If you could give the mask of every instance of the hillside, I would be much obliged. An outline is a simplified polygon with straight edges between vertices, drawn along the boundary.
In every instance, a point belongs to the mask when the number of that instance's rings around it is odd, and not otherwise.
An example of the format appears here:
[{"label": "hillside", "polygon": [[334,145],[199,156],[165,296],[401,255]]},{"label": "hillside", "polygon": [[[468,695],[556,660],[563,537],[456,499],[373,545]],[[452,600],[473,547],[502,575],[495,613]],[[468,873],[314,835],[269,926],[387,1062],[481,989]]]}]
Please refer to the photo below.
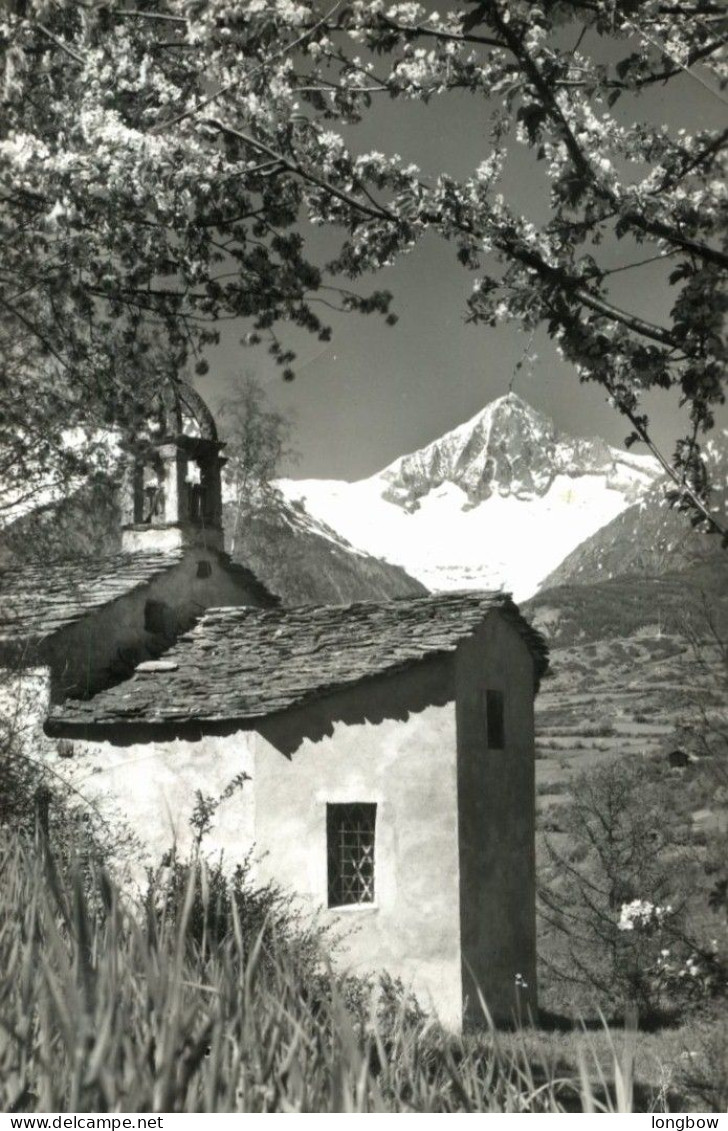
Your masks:
[{"label": "hillside", "polygon": [[[522,606],[524,613],[546,634],[551,650],[551,668],[536,702],[538,812],[541,831],[562,832],[558,814],[576,774],[614,756],[659,757],[665,773],[670,773],[667,754],[677,746],[702,754],[700,735],[708,711],[726,725],[726,662],[709,638],[713,629],[728,642],[728,572],[723,563],[702,562],[688,569],[656,577],[625,577],[593,584],[562,585],[539,594]],[[694,803],[696,825],[716,820],[702,797]]]},{"label": "hillside", "polygon": [[[728,728],[728,673],[725,656],[709,637],[708,615],[724,641],[728,641],[728,572],[704,564],[660,578],[622,578],[597,584],[564,586],[544,592],[527,603],[524,610],[547,633],[551,649],[551,669],[536,700],[537,863],[540,879],[558,886],[560,870],[554,867],[552,852],[569,859],[573,850],[567,805],[574,799],[577,777],[615,760],[644,763],[654,787],[664,790],[672,817],[679,821],[691,863],[691,916],[707,932],[722,936],[720,918],[707,907],[715,892],[716,869],[724,867],[728,817],[725,769]],[[557,1011],[574,1008],[549,978],[549,961],[563,964],[564,942],[545,914],[540,927],[540,954],[544,960],[542,1004]]]},{"label": "hillside", "polygon": [[546,590],[566,584],[588,584],[625,575],[655,576],[688,568],[696,564],[713,562],[717,569],[722,561],[728,570],[728,556],[716,536],[697,532],[690,524],[688,516],[669,507],[665,500],[661,484],[651,489],[640,504],[633,505],[581,544],[553,571],[541,582],[540,590]]},{"label": "hillside", "polygon": [[[662,583],[641,580],[556,590],[527,604],[524,610],[547,636],[551,650],[551,667],[536,704],[539,755],[555,764],[538,765],[539,778],[553,779],[589,766],[603,755],[655,753],[673,739],[692,701],[707,692],[719,691],[718,698],[726,699],[720,654],[710,641],[702,589],[677,576]],[[710,598],[711,618],[723,639],[728,639],[728,584],[723,585],[721,597]]]},{"label": "hillside", "polygon": [[0,568],[59,559],[64,557],[83,558],[118,552],[120,545],[120,515],[116,504],[114,485],[105,480],[98,480],[81,488],[73,494],[27,511],[20,517],[0,529]]},{"label": "hillside", "polygon": [[[427,593],[425,586],[408,575],[403,569],[354,548],[323,524],[313,521],[302,506],[288,503],[276,491],[266,504],[247,517],[232,556],[252,570],[288,604],[313,603],[346,603],[359,600],[376,600]],[[226,530],[230,524],[227,519],[230,510],[226,507]]]},{"label": "hillside", "polygon": [[[302,508],[287,504],[278,493],[272,493],[267,504],[246,517],[233,557],[250,568],[288,604],[309,603],[337,603],[426,593],[425,587],[407,575],[404,570],[351,547],[341,537],[310,519]],[[120,546],[120,519],[112,488],[106,483],[84,488],[70,498],[29,513],[0,532],[0,567],[69,556],[82,557],[115,552]]]},{"label": "hillside", "polygon": [[[541,583],[541,590],[568,584],[589,584],[626,575],[657,576],[683,570],[701,563],[728,570],[728,553],[721,546],[718,536],[698,532],[692,526],[688,515],[670,506],[665,497],[666,479],[660,479],[650,487],[639,502],[630,506],[578,546]],[[723,520],[728,513],[728,433],[717,434],[706,447],[707,463],[714,488],[710,506]]]},{"label": "hillside", "polygon": [[687,621],[702,619],[707,601],[719,618],[728,624],[728,571],[723,560],[700,562],[683,571],[675,571],[652,577],[626,576],[591,584],[568,584],[544,590],[523,604],[523,610],[547,635],[554,646],[561,647],[603,640],[682,631]]}]

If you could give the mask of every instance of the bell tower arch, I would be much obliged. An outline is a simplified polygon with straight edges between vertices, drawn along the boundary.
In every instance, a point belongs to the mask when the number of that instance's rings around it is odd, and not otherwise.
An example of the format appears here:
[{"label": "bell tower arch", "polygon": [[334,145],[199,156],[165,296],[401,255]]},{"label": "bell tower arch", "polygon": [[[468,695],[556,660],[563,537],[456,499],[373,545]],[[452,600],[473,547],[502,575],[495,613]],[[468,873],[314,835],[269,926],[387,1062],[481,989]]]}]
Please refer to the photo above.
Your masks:
[{"label": "bell tower arch", "polygon": [[129,452],[122,488],[122,550],[129,552],[144,550],[164,550],[187,546],[223,550],[221,470],[225,463],[214,419],[203,399],[187,382],[179,380],[165,385],[155,396],[134,434],[126,441]]}]

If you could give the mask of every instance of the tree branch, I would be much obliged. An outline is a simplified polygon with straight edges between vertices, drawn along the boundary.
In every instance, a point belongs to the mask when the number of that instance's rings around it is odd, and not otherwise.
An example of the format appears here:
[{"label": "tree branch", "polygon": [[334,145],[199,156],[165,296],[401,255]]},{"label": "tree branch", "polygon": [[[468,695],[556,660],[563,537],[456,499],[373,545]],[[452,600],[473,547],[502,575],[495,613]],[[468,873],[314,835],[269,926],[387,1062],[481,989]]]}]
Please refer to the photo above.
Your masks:
[{"label": "tree branch", "polygon": [[43,25],[39,23],[36,26],[40,32],[44,35],[62,51],[79,64],[85,65],[85,59],[66,44]]},{"label": "tree branch", "polygon": [[510,240],[495,236],[493,244],[506,254],[534,270],[545,280],[552,283],[560,290],[565,292],[585,306],[623,325],[627,328],[649,339],[671,348],[681,348],[682,344],[668,331],[621,309],[589,290],[580,279],[570,276],[561,268],[557,268],[550,265],[538,255]]},{"label": "tree branch", "polygon": [[470,43],[504,49],[507,45],[503,41],[487,36],[478,36],[467,33],[450,33],[442,29],[423,26],[413,27],[399,24],[382,15],[382,23],[387,27],[404,35],[408,35],[414,38],[419,37],[434,38],[447,41],[461,43]]},{"label": "tree branch", "polygon": [[186,17],[149,11],[120,9],[113,13],[117,18],[136,18],[177,23],[183,25],[187,25],[188,21]]},{"label": "tree branch", "polygon": [[624,211],[616,194],[600,182],[577,140],[564,113],[554,97],[553,86],[546,80],[510,24],[504,21],[495,1],[491,6],[497,26],[526,75],[537,91],[544,107],[560,133],[575,166],[590,184],[594,192],[614,206],[619,212],[622,218],[642,231],[677,245],[707,261],[728,270],[728,255],[716,249],[685,236],[661,221],[649,220],[634,210]]},{"label": "tree branch", "polygon": [[[298,37],[286,44],[258,67],[253,69],[246,77],[247,82],[255,75],[261,73],[265,68],[278,59],[294,50],[303,43],[316,31],[324,27],[326,23],[334,14],[341,4],[343,0],[336,0],[329,11],[317,21],[304,29]],[[194,115],[240,84],[242,80],[236,79],[224,85],[207,97],[203,99],[189,110],[185,111],[176,117],[162,123],[163,128],[168,128]]]},{"label": "tree branch", "polygon": [[334,197],[366,215],[371,219],[386,220],[393,223],[397,222],[397,216],[380,206],[372,208],[336,187],[279,153],[263,142],[224,123],[217,118],[204,119],[204,123],[222,133],[236,138],[274,159],[279,161],[283,166],[303,179],[321,188]]},{"label": "tree branch", "polygon": [[719,534],[728,547],[728,526],[722,524],[708,508],[687,482],[684,476],[680,476],[676,470],[664,456],[652,440],[640,418],[626,406],[620,403],[620,398],[610,389],[619,411],[628,419],[641,440],[648,448],[658,461],[665,472],[676,486],[682,496],[686,496],[689,501],[691,507],[699,513],[711,532]]}]

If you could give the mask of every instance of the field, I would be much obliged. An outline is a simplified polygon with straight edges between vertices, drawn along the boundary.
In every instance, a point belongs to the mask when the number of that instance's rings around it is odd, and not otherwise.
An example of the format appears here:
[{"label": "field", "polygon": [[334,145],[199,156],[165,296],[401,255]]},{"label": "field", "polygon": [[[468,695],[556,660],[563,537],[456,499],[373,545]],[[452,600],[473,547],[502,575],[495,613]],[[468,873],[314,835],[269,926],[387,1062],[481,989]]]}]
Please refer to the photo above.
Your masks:
[{"label": "field", "polygon": [[[616,757],[659,759],[666,776],[679,780],[690,773],[690,764],[698,764],[703,753],[690,733],[690,724],[703,706],[712,686],[717,686],[720,676],[719,657],[707,648],[698,659],[685,636],[649,630],[637,636],[558,646],[552,650],[551,669],[536,700],[536,769],[538,804],[542,827],[564,801],[574,775]],[[671,765],[669,754],[681,752],[691,761],[683,769]],[[702,810],[695,810],[696,821],[711,824]],[[721,825],[724,817],[716,813],[711,823]]]},{"label": "field", "polygon": [[537,757],[537,785],[540,813],[562,801],[574,774],[615,756],[663,757],[668,768],[667,754],[678,744],[678,728],[687,708],[685,670],[690,661],[688,644],[682,637],[675,635],[623,639],[619,638],[557,648],[552,651],[551,674],[544,682],[536,703]]}]

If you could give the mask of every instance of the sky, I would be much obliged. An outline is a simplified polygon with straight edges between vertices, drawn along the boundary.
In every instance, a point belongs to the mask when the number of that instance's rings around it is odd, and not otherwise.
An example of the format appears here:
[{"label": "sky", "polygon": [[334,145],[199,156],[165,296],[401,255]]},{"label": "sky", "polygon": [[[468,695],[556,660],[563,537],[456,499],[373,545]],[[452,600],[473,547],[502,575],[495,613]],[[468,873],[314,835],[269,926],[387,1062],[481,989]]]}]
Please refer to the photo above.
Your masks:
[{"label": "sky", "polygon": [[[397,325],[389,328],[378,315],[331,315],[332,341],[324,344],[304,332],[278,327],[282,342],[297,351],[296,380],[287,384],[264,348],[239,345],[248,325],[224,324],[220,345],[210,352],[211,372],[197,384],[214,411],[229,379],[250,373],[263,385],[273,405],[292,416],[298,460],[280,469],[296,478],[338,478],[352,480],[371,475],[401,455],[421,447],[480,411],[489,401],[513,389],[552,418],[561,432],[601,437],[621,447],[630,425],[615,414],[596,385],[581,384],[572,366],[562,361],[543,330],[530,339],[512,323],[494,328],[465,324],[466,302],[475,277],[456,261],[455,248],[431,234],[409,255],[363,282],[362,290],[387,289],[393,292]],[[350,129],[346,139],[356,151],[396,152],[420,165],[425,173],[467,176],[489,152],[481,99],[458,93],[427,104],[384,101],[363,125]],[[724,126],[727,108],[689,75],[640,99],[640,116],[675,127]],[[619,289],[611,293],[618,305],[665,324],[672,300],[659,263],[619,275]],[[544,179],[534,175],[530,157],[521,149],[511,157],[502,189],[508,201],[536,220],[545,215]],[[662,393],[646,400],[655,438],[670,455],[676,438],[684,433],[676,398]],[[316,258],[334,255],[337,240],[327,231],[303,229]],[[623,255],[622,247],[615,249],[615,265]],[[728,426],[728,414],[721,414],[720,423]]]}]

